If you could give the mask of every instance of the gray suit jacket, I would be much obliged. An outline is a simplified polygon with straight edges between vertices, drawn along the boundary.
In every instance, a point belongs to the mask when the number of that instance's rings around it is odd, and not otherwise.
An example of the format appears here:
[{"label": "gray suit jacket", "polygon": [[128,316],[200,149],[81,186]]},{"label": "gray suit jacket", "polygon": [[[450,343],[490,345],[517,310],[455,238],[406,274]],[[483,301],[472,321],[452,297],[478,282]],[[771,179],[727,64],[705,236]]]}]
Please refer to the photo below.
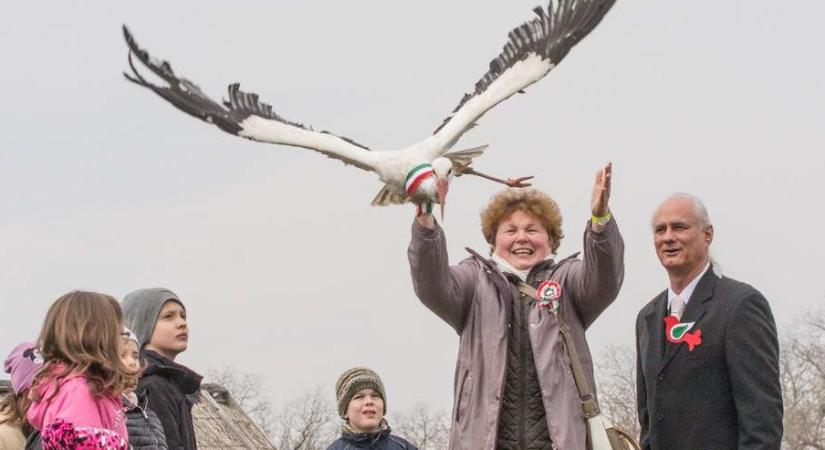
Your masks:
[{"label": "gray suit jacket", "polygon": [[686,307],[681,322],[696,322],[691,332],[701,330],[702,343],[691,352],[686,343],[674,344],[666,341],[664,320],[667,308],[667,290],[647,304],[639,313],[636,324],[637,358],[637,402],[643,448],[653,450],[752,449],[779,450],[782,436],[782,399],[780,383],[777,334],[770,307],[764,297],[751,286],[725,277],[718,277],[711,267],[701,279]]}]

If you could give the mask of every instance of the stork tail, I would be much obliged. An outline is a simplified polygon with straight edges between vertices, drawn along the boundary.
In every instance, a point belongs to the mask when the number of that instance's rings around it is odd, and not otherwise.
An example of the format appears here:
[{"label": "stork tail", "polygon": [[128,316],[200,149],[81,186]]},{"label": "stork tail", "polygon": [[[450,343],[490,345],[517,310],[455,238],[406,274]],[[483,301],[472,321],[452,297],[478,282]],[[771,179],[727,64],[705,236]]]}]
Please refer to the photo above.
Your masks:
[{"label": "stork tail", "polygon": [[396,192],[387,185],[384,185],[383,187],[371,202],[371,206],[387,206],[395,204],[404,204],[406,201],[406,197]]}]

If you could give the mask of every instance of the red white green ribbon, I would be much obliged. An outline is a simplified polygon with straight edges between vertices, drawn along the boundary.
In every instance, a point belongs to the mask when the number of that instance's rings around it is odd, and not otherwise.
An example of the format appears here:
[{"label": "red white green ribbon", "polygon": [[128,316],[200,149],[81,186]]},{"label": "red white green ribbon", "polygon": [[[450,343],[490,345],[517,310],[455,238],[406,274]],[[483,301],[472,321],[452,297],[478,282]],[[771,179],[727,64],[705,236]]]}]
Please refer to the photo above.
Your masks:
[{"label": "red white green ribbon", "polygon": [[537,307],[542,308],[546,308],[551,312],[556,312],[558,309],[562,290],[560,284],[554,280],[545,280],[538,286],[536,295],[538,300]]},{"label": "red white green ribbon", "polygon": [[694,348],[702,343],[701,334],[701,330],[698,329],[694,332],[689,332],[695,324],[696,322],[680,323],[678,318],[672,315],[670,315],[664,319],[665,323],[665,331],[667,340],[673,344],[687,343],[689,351],[692,352]]},{"label": "red white green ribbon", "polygon": [[432,167],[429,163],[423,163],[408,172],[405,183],[405,191],[407,195],[412,195],[418,188],[423,181],[434,174]]}]

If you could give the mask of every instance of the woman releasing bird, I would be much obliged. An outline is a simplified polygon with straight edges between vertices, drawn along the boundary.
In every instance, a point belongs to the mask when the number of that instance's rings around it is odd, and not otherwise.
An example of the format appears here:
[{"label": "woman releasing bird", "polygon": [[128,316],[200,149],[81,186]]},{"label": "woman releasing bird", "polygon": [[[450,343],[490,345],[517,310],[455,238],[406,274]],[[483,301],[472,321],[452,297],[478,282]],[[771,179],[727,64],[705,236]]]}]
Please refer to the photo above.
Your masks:
[{"label": "woman releasing bird", "polygon": [[[443,210],[449,184],[452,178],[466,173],[479,175],[511,186],[528,186],[524,182],[531,177],[502,180],[479,173],[470,167],[473,159],[481,154],[487,146],[447,153],[463,134],[476,125],[476,121],[493,107],[541,79],[565,57],[571,48],[591,31],[614,4],[615,0],[550,0],[546,9],[534,8],[536,17],[511,31],[502,52],[490,62],[489,69],[475,85],[473,92],[465,94],[451,115],[445,119],[432,135],[421,141],[400,150],[375,152],[351,139],[324,131],[315,131],[311,128],[283,118],[269,105],[260,101],[257,94],[244,92],[237,83],[229,85],[227,99],[221,104],[207,97],[196,84],[176,75],[168,62],[155,59],[139,46],[124,25],[124,35],[130,49],[129,62],[132,74],[124,74],[130,81],[150,89],[182,111],[215,125],[226,132],[255,141],[293,146],[313,150],[365,170],[376,172],[385,185],[373,200],[372,205],[398,204],[411,201],[425,211],[431,209],[433,203],[439,203]],[[133,55],[169,85],[159,86],[147,81],[134,66]],[[422,178],[415,184],[416,175]]]},{"label": "woman releasing bird", "polygon": [[[592,359],[584,332],[617,297],[624,275],[624,242],[608,205],[611,189],[612,165],[608,164],[596,173],[591,197],[590,214],[583,235],[583,255],[557,259],[555,254],[563,238],[561,213],[557,204],[550,196],[533,189],[507,189],[495,195],[481,214],[481,226],[484,237],[490,246],[490,258],[469,250],[471,256],[454,265],[449,264],[446,235],[431,215],[421,215],[414,220],[408,254],[415,293],[424,305],[453,328],[459,336],[449,450],[585,450],[588,438],[583,405],[588,399],[580,396],[570,365],[570,357],[562,338],[560,317],[566,324],[566,330],[579,352],[584,378],[590,386],[595,386]],[[525,295],[524,290],[539,295]]]}]

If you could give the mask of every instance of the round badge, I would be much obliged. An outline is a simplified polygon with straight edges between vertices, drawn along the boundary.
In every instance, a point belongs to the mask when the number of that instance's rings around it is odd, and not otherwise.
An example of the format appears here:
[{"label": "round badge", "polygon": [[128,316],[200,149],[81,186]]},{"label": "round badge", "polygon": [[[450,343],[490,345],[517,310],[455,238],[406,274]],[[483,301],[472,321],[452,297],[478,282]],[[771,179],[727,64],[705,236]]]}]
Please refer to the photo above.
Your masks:
[{"label": "round badge", "polygon": [[558,301],[561,296],[561,286],[556,280],[545,280],[538,287],[537,292],[538,306],[549,308],[552,312],[558,309]]},{"label": "round badge", "polygon": [[558,300],[561,296],[561,286],[557,281],[553,280],[546,280],[541,283],[538,287],[537,292],[537,297],[541,300],[548,300],[546,301]]}]

